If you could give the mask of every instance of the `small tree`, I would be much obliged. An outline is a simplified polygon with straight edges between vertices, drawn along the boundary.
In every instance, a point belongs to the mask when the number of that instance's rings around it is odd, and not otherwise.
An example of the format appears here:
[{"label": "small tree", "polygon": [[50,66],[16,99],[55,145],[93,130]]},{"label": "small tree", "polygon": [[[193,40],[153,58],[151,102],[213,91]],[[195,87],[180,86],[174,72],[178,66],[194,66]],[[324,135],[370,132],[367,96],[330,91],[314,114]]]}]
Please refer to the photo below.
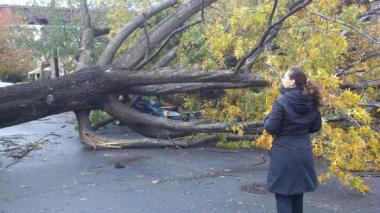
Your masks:
[{"label": "small tree", "polygon": [[[75,67],[79,59],[81,41],[81,37],[83,30],[83,25],[81,24],[80,7],[80,0],[68,1],[59,1],[53,0],[46,6],[40,6],[39,1],[35,1],[25,15],[32,17],[39,17],[47,21],[47,23],[43,23],[36,27],[24,28],[26,27],[18,27],[19,36],[14,39],[19,46],[30,50],[36,58],[39,58],[45,61],[50,61],[53,73],[52,77],[58,77],[58,63],[62,64],[64,72],[71,72],[75,70]],[[94,14],[93,20],[96,25],[101,26],[105,24],[106,20],[104,17],[104,8],[98,7],[92,8],[91,14]],[[104,37],[100,37],[94,45],[94,57],[98,57],[96,55],[100,50],[98,49],[103,49],[107,41]],[[108,32],[108,29],[100,29],[98,33],[104,32]],[[24,11],[18,11],[22,13]],[[34,23],[38,25],[40,23]]]},{"label": "small tree", "polygon": [[0,79],[3,81],[14,82],[19,82],[23,80],[28,71],[30,71],[33,67],[33,58],[31,54],[28,50],[16,46],[12,40],[17,34],[10,28],[14,27],[16,25],[20,25],[24,23],[22,17],[14,14],[9,8],[3,8],[0,12]]}]

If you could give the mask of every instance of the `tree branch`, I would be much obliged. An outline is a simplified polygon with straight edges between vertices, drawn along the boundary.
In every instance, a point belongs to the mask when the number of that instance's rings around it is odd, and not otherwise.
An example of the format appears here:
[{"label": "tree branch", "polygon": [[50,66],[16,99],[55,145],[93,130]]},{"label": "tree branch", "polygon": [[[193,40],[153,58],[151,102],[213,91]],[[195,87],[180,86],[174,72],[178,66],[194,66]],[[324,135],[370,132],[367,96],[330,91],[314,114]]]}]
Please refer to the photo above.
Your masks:
[{"label": "tree branch", "polygon": [[104,72],[102,77],[106,78],[110,83],[118,84],[116,87],[120,89],[124,89],[128,88],[132,86],[153,85],[173,83],[189,83],[212,82],[234,82],[244,78],[250,79],[255,78],[263,80],[262,78],[252,74],[239,74],[237,75],[229,70],[201,71],[195,70],[177,69],[165,68],[154,70],[142,70],[138,72],[124,72],[128,70],[122,68],[110,68]]},{"label": "tree branch", "polygon": [[345,89],[359,90],[368,88],[369,87],[374,87],[379,88],[380,86],[380,79],[375,80],[369,81],[357,83],[347,83],[349,82],[343,83],[340,87],[340,88]]},{"label": "tree branch", "polygon": [[135,110],[116,100],[114,96],[108,96],[106,100],[103,103],[102,108],[108,113],[112,115],[118,119],[127,123],[132,123],[135,125],[150,126],[158,128],[184,132],[184,133],[207,132],[207,133],[214,132],[232,132],[231,128],[235,125],[241,125],[248,129],[262,127],[264,122],[260,121],[238,122],[234,124],[232,123],[207,123],[209,124],[187,122],[175,121],[161,118],[142,113]]},{"label": "tree branch", "polygon": [[205,90],[214,89],[224,89],[254,87],[267,87],[270,83],[261,78],[254,77],[250,78],[240,79],[233,82],[225,82],[203,83],[193,83],[165,84],[161,85],[139,86],[128,88],[128,92],[132,94],[147,95],[163,95],[177,93],[187,93]]},{"label": "tree branch", "polygon": [[372,103],[360,103],[357,105],[361,106],[366,107],[376,108],[380,108],[380,102],[376,102]]},{"label": "tree branch", "polygon": [[351,29],[358,33],[362,36],[366,38],[373,43],[380,45],[380,41],[377,39],[373,37],[367,33],[361,30],[355,26],[351,25],[339,20],[329,17],[319,13],[315,12],[307,11],[312,15],[314,15],[326,20],[342,25]]},{"label": "tree branch", "polygon": [[360,69],[358,70],[349,71],[347,70],[341,70],[335,75],[338,77],[345,76],[356,73],[362,73],[367,71],[368,70]]},{"label": "tree branch", "polygon": [[179,46],[176,46],[170,50],[167,54],[161,57],[155,65],[154,67],[155,69],[164,67],[166,66],[176,57],[178,49],[179,49]]},{"label": "tree branch", "polygon": [[187,133],[180,131],[171,130],[160,128],[155,127],[153,126],[149,126],[149,124],[146,125],[136,124],[129,122],[125,124],[127,125],[127,126],[136,132],[147,137],[161,139],[170,139],[179,138],[191,135],[191,133]]},{"label": "tree branch", "polygon": [[93,47],[92,49],[94,38],[94,30],[91,24],[91,20],[90,15],[88,11],[87,2],[86,0],[81,0],[81,12],[82,24],[84,28],[84,30],[82,34],[82,38],[80,51],[79,62],[78,62],[76,70],[78,70],[92,66],[93,62]]},{"label": "tree branch", "polygon": [[[205,8],[210,5],[217,0],[206,0],[202,1],[196,0],[191,0],[180,8],[174,13],[163,20],[152,29],[149,31],[149,35],[152,47],[147,47],[150,48],[155,47],[155,45],[159,43],[165,39],[172,32],[182,25],[190,18],[195,14],[201,10],[201,6],[203,3]],[[115,60],[113,64],[122,66],[128,69],[132,69],[134,67],[143,60],[146,47],[146,42],[142,39],[129,49],[119,58]]]},{"label": "tree branch", "polygon": [[[260,41],[256,44],[254,48],[253,48],[241,59],[239,61],[235,67],[235,72],[238,73],[242,71],[241,67],[245,64],[246,61],[254,55],[256,55],[255,59],[259,56],[258,52],[259,53],[268,41],[271,41],[280,29],[275,28],[280,25],[288,18],[298,11],[302,9],[312,2],[312,0],[306,0],[308,1],[299,0],[301,1],[297,1],[289,12],[274,23],[270,24],[265,31],[260,39]],[[272,18],[270,15],[270,21],[267,22],[271,23]],[[273,7],[272,12],[273,13],[274,13],[275,7]],[[254,60],[250,65],[251,67],[254,63]]]},{"label": "tree branch", "polygon": [[6,126],[13,125],[37,119],[48,115],[85,108],[96,108],[99,100],[109,93],[118,91],[122,92],[133,86],[152,85],[174,83],[186,83],[217,82],[236,81],[243,78],[252,78],[253,74],[245,74],[237,75],[230,71],[193,71],[177,69],[161,69],[153,71],[149,70],[144,70],[137,72],[126,72],[126,69],[118,68],[104,70],[94,67],[85,69],[48,81],[43,81],[19,84],[0,88],[0,128]]},{"label": "tree branch", "polygon": [[188,28],[194,25],[198,24],[202,22],[202,20],[201,20],[191,23],[179,28],[172,32],[170,34],[162,43],[150,56],[144,59],[145,60],[141,62],[132,69],[136,70],[140,70],[154,58],[160,53],[169,42],[173,36],[174,37],[177,33],[179,33]]},{"label": "tree branch", "polygon": [[94,31],[94,36],[97,37],[104,35],[109,34],[109,33],[111,29],[109,28],[100,28],[102,29],[95,28]]},{"label": "tree branch", "polygon": [[376,8],[372,10],[371,10],[359,15],[358,15],[357,19],[358,18],[361,20],[365,19],[370,16],[374,15],[374,16],[378,15],[376,16],[380,16],[380,8]]},{"label": "tree branch", "polygon": [[[123,27],[115,36],[109,43],[105,49],[102,53],[98,61],[97,65],[103,67],[108,65],[111,63],[114,56],[117,51],[125,39],[126,39],[137,29],[142,25],[144,24],[144,15],[139,15]],[[146,18],[148,19],[152,17],[160,12],[177,4],[178,0],[167,0],[158,5],[154,7],[151,7],[148,11],[144,13]]]},{"label": "tree branch", "polygon": [[85,110],[75,111],[76,116],[77,116],[80,135],[80,141],[88,147],[94,149],[107,149],[112,148],[116,149],[125,148],[145,148],[143,147],[152,148],[175,147],[190,147],[195,145],[213,142],[217,141],[218,137],[214,135],[211,135],[203,137],[195,137],[187,139],[175,140],[167,140],[146,138],[134,139],[117,139],[105,137],[98,134],[91,130],[89,121],[88,116],[88,111]]},{"label": "tree branch", "polygon": [[274,4],[270,15],[268,21],[268,25],[269,27],[272,23],[272,20],[274,16],[274,14],[276,10],[278,2],[278,0],[274,0]]},{"label": "tree branch", "polygon": [[149,52],[150,42],[147,26],[147,18],[145,14],[146,13],[143,13],[144,23],[143,21],[144,32],[146,43],[145,55],[145,59],[148,58]]},{"label": "tree branch", "polygon": [[336,75],[337,76],[339,77],[342,76],[349,74],[349,69],[350,69],[357,65],[361,63],[369,60],[373,58],[380,57],[380,51],[375,51],[370,53],[369,53],[365,55],[359,60],[349,64],[343,68],[339,69],[339,70]]},{"label": "tree branch", "polygon": [[116,120],[116,119],[111,117],[111,118],[106,119],[98,122],[93,125],[91,125],[91,129],[94,131],[100,128],[101,127],[105,126],[112,122]]}]

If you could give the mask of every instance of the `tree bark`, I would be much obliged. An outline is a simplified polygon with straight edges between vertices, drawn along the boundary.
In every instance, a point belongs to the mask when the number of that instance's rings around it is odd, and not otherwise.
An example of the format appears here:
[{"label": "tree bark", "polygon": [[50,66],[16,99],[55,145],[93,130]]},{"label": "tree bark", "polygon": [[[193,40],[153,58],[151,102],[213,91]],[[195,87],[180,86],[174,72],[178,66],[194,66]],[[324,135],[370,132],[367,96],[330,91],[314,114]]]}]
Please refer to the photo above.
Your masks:
[{"label": "tree bark", "polygon": [[232,127],[235,125],[240,125],[244,127],[248,131],[249,129],[261,127],[263,126],[263,122],[249,121],[245,122],[229,123],[206,123],[208,124],[177,121],[161,118],[156,116],[152,116],[144,113],[141,113],[135,110],[120,102],[113,96],[108,96],[104,102],[102,107],[106,112],[127,123],[133,123],[134,125],[149,126],[155,127],[155,128],[172,130],[190,134],[198,132],[199,133],[232,132]]},{"label": "tree bark", "polygon": [[203,6],[207,7],[217,0],[191,0],[180,8],[174,13],[163,20],[152,29],[148,33],[149,38],[150,42],[149,41],[150,46],[147,46],[146,38],[140,39],[134,46],[129,49],[119,58],[112,63],[116,65],[121,65],[126,68],[131,69],[139,63],[143,59],[147,49],[155,48],[162,41],[172,32],[174,31],[182,25],[195,14],[200,10],[203,2]]},{"label": "tree bark", "polygon": [[143,15],[140,15],[135,18],[130,22],[125,25],[116,35],[110,42],[109,44],[103,52],[100,57],[98,62],[98,66],[106,66],[110,64],[116,52],[121,45],[123,41],[127,38],[139,27],[144,23],[145,19],[148,19],[152,17],[162,11],[168,8],[177,4],[177,0],[169,0],[162,3],[157,6],[152,8]]},{"label": "tree bark", "polygon": [[161,68],[166,66],[174,59],[177,54],[177,52],[179,48],[179,46],[176,46],[170,50],[165,56],[161,57],[157,63],[156,63],[154,67],[157,68]]},{"label": "tree bark", "polygon": [[206,136],[189,138],[173,140],[167,140],[147,138],[135,139],[118,139],[105,137],[98,134],[91,129],[90,123],[88,119],[88,110],[80,110],[75,112],[78,120],[80,137],[81,142],[90,148],[97,149],[112,148],[116,149],[123,148],[151,148],[176,147],[190,147],[196,145],[213,142],[215,142],[218,140],[218,136],[214,135],[210,135]]},{"label": "tree bark", "polygon": [[359,90],[369,88],[367,87],[372,87],[379,88],[380,86],[380,79],[376,80],[374,80],[365,82],[355,83],[347,83],[349,82],[343,83],[340,87],[340,88],[345,89]]},{"label": "tree bark", "polygon": [[168,69],[163,69],[151,71],[128,72],[124,69],[113,69],[101,70],[97,68],[87,68],[59,78],[48,81],[43,81],[26,83],[0,88],[0,128],[17,124],[33,120],[53,114],[88,108],[89,109],[96,107],[100,100],[104,99],[107,94],[120,91],[128,91],[128,88],[133,86],[174,83],[203,82],[235,82],[245,78],[257,79],[263,85],[268,83],[262,78],[247,74],[237,75],[230,71],[215,71],[211,72]]}]

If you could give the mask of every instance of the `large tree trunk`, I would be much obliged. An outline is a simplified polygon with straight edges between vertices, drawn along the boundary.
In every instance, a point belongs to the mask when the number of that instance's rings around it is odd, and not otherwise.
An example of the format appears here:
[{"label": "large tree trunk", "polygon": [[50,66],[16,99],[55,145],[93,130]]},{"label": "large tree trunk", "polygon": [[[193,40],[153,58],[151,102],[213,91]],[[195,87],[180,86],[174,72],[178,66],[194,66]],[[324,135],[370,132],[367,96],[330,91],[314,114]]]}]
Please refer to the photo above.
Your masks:
[{"label": "large tree trunk", "polygon": [[63,112],[88,108],[97,108],[100,101],[104,99],[107,94],[111,93],[127,91],[134,86],[175,83],[204,82],[228,82],[230,83],[251,80],[251,86],[257,86],[261,87],[268,84],[263,78],[245,74],[241,75],[228,71],[218,71],[212,72],[179,70],[171,69],[164,69],[152,71],[128,72],[122,69],[112,69],[102,70],[94,68],[87,68],[60,78],[47,81],[27,83],[1,88],[0,89],[0,127],[5,127],[37,119],[46,116]]}]

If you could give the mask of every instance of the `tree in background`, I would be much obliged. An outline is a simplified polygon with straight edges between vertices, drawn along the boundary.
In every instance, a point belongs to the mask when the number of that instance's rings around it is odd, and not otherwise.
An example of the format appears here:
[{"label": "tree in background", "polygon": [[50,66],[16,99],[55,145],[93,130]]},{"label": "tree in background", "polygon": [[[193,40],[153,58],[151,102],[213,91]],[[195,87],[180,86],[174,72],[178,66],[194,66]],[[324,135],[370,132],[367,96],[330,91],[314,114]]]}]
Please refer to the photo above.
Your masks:
[{"label": "tree in background", "polygon": [[[32,19],[38,17],[46,20],[46,23],[33,23],[41,26],[37,27],[31,28],[20,27],[17,29],[21,36],[16,37],[15,41],[19,46],[30,50],[36,58],[40,58],[44,61],[51,61],[54,72],[51,77],[58,77],[58,62],[62,65],[63,70],[66,74],[75,70],[76,63],[79,59],[81,40],[82,40],[81,36],[83,31],[83,25],[81,24],[80,9],[80,0],[68,1],[52,0],[47,6],[41,6],[43,2],[36,0],[24,16],[30,17],[31,21],[36,21]],[[106,22],[104,15],[105,10],[101,3],[98,5],[92,5],[90,12],[93,16],[93,22],[100,26],[104,25]],[[106,37],[100,37],[95,44],[94,42],[94,57],[96,57],[104,46],[107,41]],[[101,28],[97,33],[108,33],[108,29]],[[19,13],[24,13],[23,11],[19,11]]]},{"label": "tree in background", "polygon": [[0,77],[1,81],[12,82],[14,83],[22,81],[27,73],[29,71],[33,69],[33,58],[31,54],[28,50],[16,46],[12,40],[17,34],[10,28],[14,27],[16,25],[21,25],[25,23],[22,17],[14,14],[10,9],[6,8],[2,8],[0,11]]}]

